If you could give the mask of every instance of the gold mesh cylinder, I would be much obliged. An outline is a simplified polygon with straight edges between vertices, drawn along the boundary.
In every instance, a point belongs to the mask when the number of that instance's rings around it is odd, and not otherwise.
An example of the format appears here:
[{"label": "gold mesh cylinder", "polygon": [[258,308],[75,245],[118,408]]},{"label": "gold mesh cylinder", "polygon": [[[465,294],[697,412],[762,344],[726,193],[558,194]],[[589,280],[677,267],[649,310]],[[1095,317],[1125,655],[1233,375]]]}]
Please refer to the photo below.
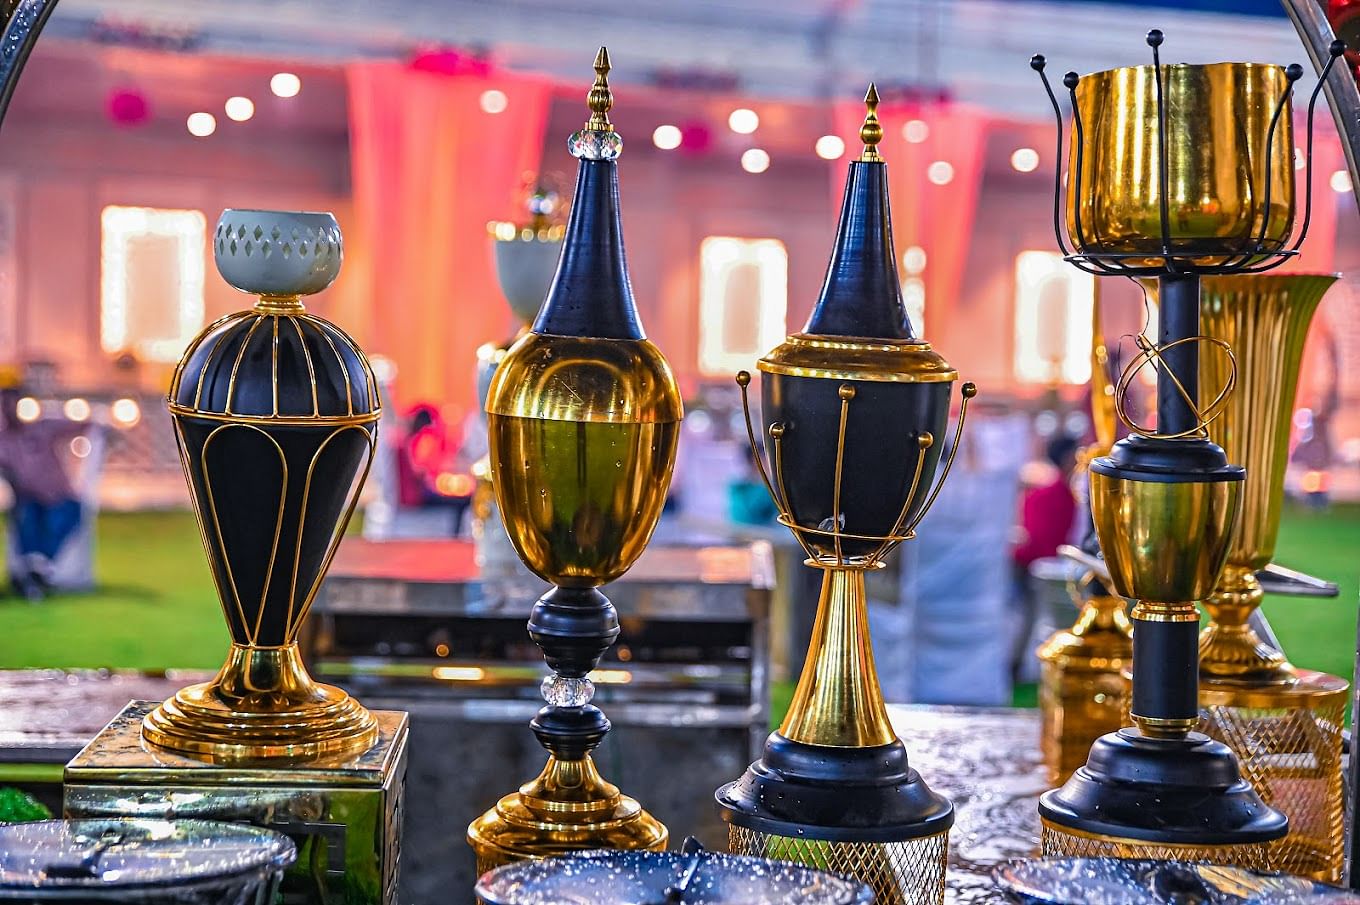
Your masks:
[{"label": "gold mesh cylinder", "polygon": [[1239,686],[1209,681],[1201,682],[1202,731],[1230,747],[1238,759],[1241,772],[1266,803],[1287,815],[1291,824],[1288,836],[1270,846],[1264,867],[1334,883],[1340,881],[1344,864],[1344,804],[1342,750],[1342,731],[1349,686],[1345,680],[1328,674],[1299,670],[1297,682],[1274,686]]},{"label": "gold mesh cylinder", "polygon": [[1081,858],[1108,857],[1130,859],[1178,860],[1237,866],[1257,870],[1267,869],[1270,858],[1269,853],[1271,846],[1279,843],[1254,843],[1214,845],[1170,844],[1086,833],[1061,826],[1041,818],[1041,853],[1043,857],[1066,857]]},{"label": "gold mesh cylinder", "polygon": [[876,905],[942,905],[945,892],[945,873],[948,849],[948,831],[914,839],[892,842],[838,842],[779,836],[730,825],[729,852],[801,863],[811,867],[853,877],[870,886],[874,893]]}]

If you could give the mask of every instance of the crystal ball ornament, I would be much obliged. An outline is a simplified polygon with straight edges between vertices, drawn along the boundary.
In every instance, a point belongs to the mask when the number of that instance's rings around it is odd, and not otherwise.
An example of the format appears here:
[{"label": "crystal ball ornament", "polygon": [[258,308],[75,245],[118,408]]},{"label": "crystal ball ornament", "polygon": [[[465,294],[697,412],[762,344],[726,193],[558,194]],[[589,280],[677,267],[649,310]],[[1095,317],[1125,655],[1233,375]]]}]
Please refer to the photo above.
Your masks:
[{"label": "crystal ball ornament", "polygon": [[214,250],[219,271],[233,287],[259,296],[254,308],[219,319],[192,342],[172,377],[169,407],[200,530],[232,641],[226,663],[213,681],[183,689],[144,720],[143,735],[153,745],[223,763],[354,755],[368,749],[378,737],[375,719],[345,691],[313,682],[300,659],[296,638],[354,508],[373,459],[380,408],[376,381],[361,349],[340,327],[307,312],[301,298],[324,288],[338,275],[343,258],[342,237],[333,215],[320,213],[226,210],[215,231]]}]

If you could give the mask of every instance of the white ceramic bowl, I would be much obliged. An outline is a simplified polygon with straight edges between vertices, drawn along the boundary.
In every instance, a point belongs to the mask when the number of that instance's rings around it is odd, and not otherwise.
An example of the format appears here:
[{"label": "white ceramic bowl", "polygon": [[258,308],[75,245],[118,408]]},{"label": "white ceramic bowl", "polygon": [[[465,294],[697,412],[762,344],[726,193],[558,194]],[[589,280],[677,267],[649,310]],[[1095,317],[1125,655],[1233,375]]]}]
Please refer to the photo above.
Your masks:
[{"label": "white ceramic bowl", "polygon": [[214,236],[215,264],[225,281],[239,290],[258,295],[292,296],[316,293],[327,287],[338,275],[343,259],[342,236],[336,219],[330,212],[310,212],[226,209],[220,217]]}]

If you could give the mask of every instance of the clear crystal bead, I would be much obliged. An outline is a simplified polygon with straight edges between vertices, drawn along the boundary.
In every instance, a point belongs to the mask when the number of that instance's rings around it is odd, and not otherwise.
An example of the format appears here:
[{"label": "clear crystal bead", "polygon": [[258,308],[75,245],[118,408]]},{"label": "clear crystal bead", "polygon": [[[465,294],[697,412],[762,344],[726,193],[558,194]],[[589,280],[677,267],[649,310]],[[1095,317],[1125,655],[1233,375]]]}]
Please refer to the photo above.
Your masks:
[{"label": "clear crystal bead", "polygon": [[582,706],[590,702],[595,692],[594,684],[587,678],[569,678],[554,674],[543,679],[541,686],[542,697],[550,705],[562,707]]},{"label": "clear crystal bead", "polygon": [[594,160],[613,160],[620,156],[623,145],[623,139],[618,133],[592,130],[582,130],[574,133],[569,138],[568,147],[573,157]]}]

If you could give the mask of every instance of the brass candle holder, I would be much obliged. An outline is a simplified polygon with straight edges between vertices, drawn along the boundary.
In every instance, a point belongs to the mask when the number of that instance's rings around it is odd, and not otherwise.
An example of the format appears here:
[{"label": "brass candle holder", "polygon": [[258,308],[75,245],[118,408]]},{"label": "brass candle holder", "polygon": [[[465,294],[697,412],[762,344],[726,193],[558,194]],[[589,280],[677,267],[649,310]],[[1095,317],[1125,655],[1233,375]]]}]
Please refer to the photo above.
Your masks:
[{"label": "brass candle holder", "polygon": [[[943,901],[948,831],[954,821],[952,803],[934,793],[908,763],[906,750],[890,724],[876,674],[868,626],[864,579],[897,545],[911,538],[946,479],[959,435],[936,483],[956,372],[927,342],[916,337],[903,307],[892,241],[886,167],[876,148],[883,132],[877,118],[877,92],[869,87],[861,157],[851,163],[835,245],[822,294],[806,327],[761,359],[763,427],[770,448],[769,465],[757,454],[756,464],[786,526],[807,553],[807,564],[823,571],[822,589],[808,654],[787,716],[743,777],[717,790],[733,852],[799,861],[853,876],[871,885],[881,905],[913,905]],[[750,373],[738,374],[751,446],[758,449],[748,399]],[[970,382],[961,388],[960,433],[974,388]]]},{"label": "brass candle holder", "polygon": [[513,861],[550,856],[584,848],[663,849],[669,835],[663,825],[599,775],[590,754],[611,727],[601,711],[590,703],[594,688],[587,676],[620,633],[615,608],[597,588],[622,576],[643,551],[660,517],[672,471],[683,410],[677,384],[662,354],[643,334],[627,273],[619,214],[617,164],[623,141],[609,121],[608,54],[602,47],[595,61],[596,80],[588,96],[591,118],[569,141],[570,152],[580,161],[575,196],[556,276],[531,331],[517,341],[496,370],[486,402],[493,485],[510,539],[529,570],[556,586],[534,605],[527,629],[556,674],[542,684],[546,702],[530,726],[551,757],[538,777],[500,800],[467,829],[480,872]]},{"label": "brass candle holder", "polygon": [[340,230],[331,214],[227,210],[214,235],[215,256],[220,273],[234,288],[260,296],[254,308],[217,320],[193,341],[173,374],[169,404],[186,478],[232,641],[226,662],[212,682],[184,688],[145,718],[141,734],[151,745],[221,764],[357,755],[369,749],[379,737],[374,716],[342,690],[312,681],[300,657],[296,638],[346,527],[373,458],[380,408],[376,381],[363,353],[346,332],[306,311],[302,298],[325,288],[338,274],[343,256]]},{"label": "brass candle holder", "polygon": [[[1161,304],[1159,341],[1139,337],[1140,350],[1116,386],[1116,411],[1133,433],[1090,466],[1092,516],[1114,588],[1121,596],[1136,598],[1131,713],[1134,725],[1096,740],[1086,763],[1062,786],[1041,796],[1042,848],[1046,855],[1174,858],[1265,867],[1270,845],[1288,832],[1288,820],[1243,780],[1231,749],[1199,732],[1197,601],[1208,599],[1220,582],[1240,508],[1244,473],[1209,436],[1208,425],[1224,411],[1236,380],[1237,365],[1227,342],[1200,334],[1200,278],[1206,275],[1263,272],[1293,257],[1306,234],[1311,206],[1294,241],[1293,143],[1290,98],[1303,69],[1250,64],[1168,65],[1160,62],[1161,31],[1148,33],[1153,65],[1112,70],[1085,77],[1064,75],[1074,111],[1066,231],[1060,222],[1062,187],[1062,114],[1039,55],[1033,59],[1059,123],[1054,216],[1055,235],[1070,263],[1093,274],[1157,277]],[[1130,379],[1149,364],[1157,371],[1157,424],[1154,430],[1131,418],[1124,401]],[[1207,342],[1224,358],[1225,380],[1201,397],[1199,347]],[[1310,99],[1309,124],[1321,85]]]}]

